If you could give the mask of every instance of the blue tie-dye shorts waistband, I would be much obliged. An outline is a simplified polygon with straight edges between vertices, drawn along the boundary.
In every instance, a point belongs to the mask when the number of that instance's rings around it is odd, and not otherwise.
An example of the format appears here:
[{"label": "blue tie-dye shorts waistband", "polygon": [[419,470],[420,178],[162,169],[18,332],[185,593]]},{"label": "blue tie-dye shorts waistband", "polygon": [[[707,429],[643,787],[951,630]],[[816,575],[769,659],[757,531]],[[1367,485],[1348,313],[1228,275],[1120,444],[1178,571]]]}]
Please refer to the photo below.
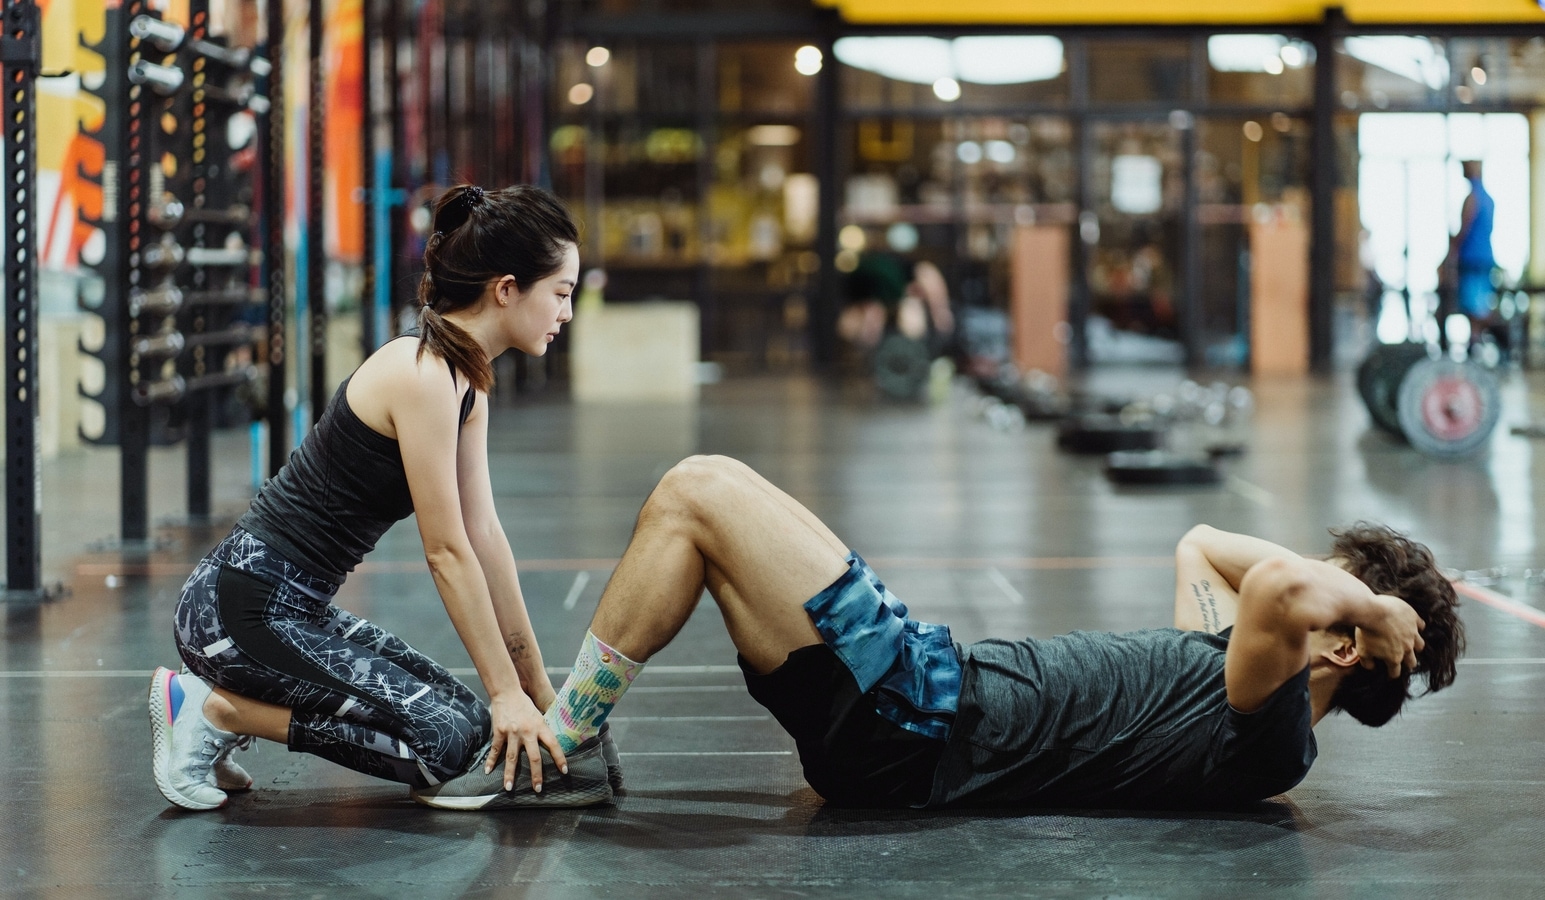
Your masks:
[{"label": "blue tie-dye shorts waistband", "polygon": [[848,555],[849,570],[804,605],[820,635],[853,674],[861,691],[875,690],[876,711],[885,718],[913,732],[940,739],[947,738],[957,709],[961,679],[961,664],[947,626],[910,620],[906,606],[891,594],[857,552]]}]

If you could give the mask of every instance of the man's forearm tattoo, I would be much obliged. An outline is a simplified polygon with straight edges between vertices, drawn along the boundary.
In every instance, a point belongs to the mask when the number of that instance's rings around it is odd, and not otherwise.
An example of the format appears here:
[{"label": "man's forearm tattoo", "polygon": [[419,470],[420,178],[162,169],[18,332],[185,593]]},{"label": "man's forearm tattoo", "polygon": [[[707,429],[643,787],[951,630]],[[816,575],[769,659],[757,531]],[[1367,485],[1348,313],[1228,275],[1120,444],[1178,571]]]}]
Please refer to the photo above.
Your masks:
[{"label": "man's forearm tattoo", "polygon": [[509,634],[506,638],[506,645],[513,661],[520,661],[530,655],[530,645],[524,633],[520,631],[516,631]]},{"label": "man's forearm tattoo", "polygon": [[1216,598],[1213,592],[1209,581],[1192,582],[1193,592],[1201,612],[1205,627],[1209,632],[1216,633],[1222,630],[1221,621]]}]

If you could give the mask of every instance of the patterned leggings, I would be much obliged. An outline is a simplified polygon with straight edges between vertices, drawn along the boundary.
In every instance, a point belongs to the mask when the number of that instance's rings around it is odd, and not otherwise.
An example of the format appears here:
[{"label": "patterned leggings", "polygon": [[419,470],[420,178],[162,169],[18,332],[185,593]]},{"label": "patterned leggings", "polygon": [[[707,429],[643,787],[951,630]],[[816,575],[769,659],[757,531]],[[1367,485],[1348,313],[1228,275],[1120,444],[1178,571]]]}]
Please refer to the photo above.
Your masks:
[{"label": "patterned leggings", "polygon": [[176,613],[176,645],[191,672],[235,693],[292,709],[288,746],[293,751],[312,753],[363,773],[419,787],[431,786],[466,772],[491,734],[490,712],[463,682],[392,634],[330,603],[337,586],[308,574],[238,527],[199,563],[184,586]]}]

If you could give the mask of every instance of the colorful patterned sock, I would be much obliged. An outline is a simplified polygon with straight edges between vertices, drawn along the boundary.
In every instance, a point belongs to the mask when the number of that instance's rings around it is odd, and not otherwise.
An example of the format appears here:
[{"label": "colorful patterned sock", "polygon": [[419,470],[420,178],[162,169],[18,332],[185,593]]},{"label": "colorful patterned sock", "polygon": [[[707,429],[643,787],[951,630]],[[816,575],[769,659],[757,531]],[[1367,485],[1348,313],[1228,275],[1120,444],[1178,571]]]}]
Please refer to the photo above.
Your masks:
[{"label": "colorful patterned sock", "polygon": [[557,699],[545,714],[546,721],[556,735],[565,753],[569,752],[585,740],[598,734],[601,725],[617,701],[644,667],[644,663],[633,661],[598,639],[588,631],[570,674],[557,693]]}]

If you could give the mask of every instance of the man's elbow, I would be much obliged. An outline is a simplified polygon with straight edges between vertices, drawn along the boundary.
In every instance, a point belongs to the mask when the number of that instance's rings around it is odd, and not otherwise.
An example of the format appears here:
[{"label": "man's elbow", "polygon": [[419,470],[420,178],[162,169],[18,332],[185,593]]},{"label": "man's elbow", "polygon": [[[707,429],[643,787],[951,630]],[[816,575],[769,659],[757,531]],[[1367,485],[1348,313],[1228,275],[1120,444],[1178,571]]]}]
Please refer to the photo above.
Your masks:
[{"label": "man's elbow", "polygon": [[1205,524],[1197,524],[1188,530],[1180,539],[1177,545],[1179,547],[1194,547],[1200,549],[1216,531],[1212,526]]},{"label": "man's elbow", "polygon": [[1301,561],[1282,557],[1268,557],[1257,562],[1248,569],[1240,583],[1240,594],[1241,606],[1248,604],[1276,607],[1284,613],[1298,605],[1298,600],[1310,592],[1312,577]]}]

